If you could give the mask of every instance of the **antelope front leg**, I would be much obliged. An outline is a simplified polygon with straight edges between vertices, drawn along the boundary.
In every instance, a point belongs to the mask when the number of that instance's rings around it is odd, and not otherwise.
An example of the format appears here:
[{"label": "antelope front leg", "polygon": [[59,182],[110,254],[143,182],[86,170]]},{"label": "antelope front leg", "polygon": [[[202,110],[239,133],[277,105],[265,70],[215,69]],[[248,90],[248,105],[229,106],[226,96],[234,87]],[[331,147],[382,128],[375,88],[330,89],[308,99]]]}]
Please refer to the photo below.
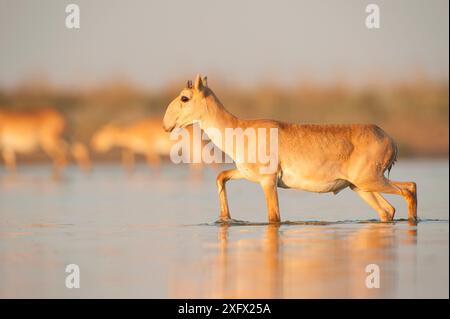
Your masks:
[{"label": "antelope front leg", "polygon": [[274,176],[269,176],[261,181],[260,183],[263,189],[265,195],[268,214],[269,223],[280,223],[280,217],[278,200],[277,187],[277,179],[276,175]]},{"label": "antelope front leg", "polygon": [[152,168],[159,168],[160,164],[161,164],[161,160],[158,154],[151,152],[149,152],[146,156],[147,164]]},{"label": "antelope front leg", "polygon": [[124,148],[122,151],[122,164],[125,169],[130,176],[133,173],[134,169],[134,155],[133,151],[127,148]]},{"label": "antelope front leg", "polygon": [[3,160],[4,158],[5,165],[8,171],[13,175],[15,175],[16,171],[16,159],[15,152],[11,150],[4,149],[2,152]]},{"label": "antelope front leg", "polygon": [[227,220],[231,219],[228,205],[225,185],[228,180],[233,179],[243,178],[237,169],[232,169],[230,170],[222,171],[217,177],[216,181],[220,202],[220,213],[219,220]]}]

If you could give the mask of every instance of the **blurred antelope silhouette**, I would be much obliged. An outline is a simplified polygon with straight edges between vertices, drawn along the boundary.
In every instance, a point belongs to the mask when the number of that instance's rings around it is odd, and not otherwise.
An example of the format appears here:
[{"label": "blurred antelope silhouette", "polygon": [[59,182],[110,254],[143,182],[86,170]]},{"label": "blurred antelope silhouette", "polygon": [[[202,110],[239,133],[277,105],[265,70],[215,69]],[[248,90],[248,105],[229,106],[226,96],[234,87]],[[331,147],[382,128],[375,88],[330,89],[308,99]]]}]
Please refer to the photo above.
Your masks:
[{"label": "blurred antelope silhouette", "polygon": [[[145,155],[149,166],[155,168],[159,167],[163,157],[169,157],[172,146],[178,141],[171,140],[169,136],[162,127],[160,118],[148,118],[126,126],[121,126],[110,124],[104,126],[94,133],[91,139],[91,145],[96,152],[103,153],[108,151],[115,147],[121,148],[122,157],[122,163],[125,169],[130,173],[134,170],[135,154],[140,154]],[[190,136],[193,136],[192,132],[193,128],[190,125],[187,129]],[[201,164],[192,164],[195,169],[200,168]],[[193,143],[189,146],[192,148]]]},{"label": "blurred antelope silhouette", "polygon": [[[332,192],[336,194],[343,189],[349,187],[378,212],[379,218],[383,221],[391,221],[394,217],[395,209],[380,193],[396,194],[403,196],[408,205],[408,218],[414,222],[417,218],[417,205],[416,184],[412,182],[396,182],[385,177],[385,170],[389,171],[397,159],[397,146],[391,137],[376,125],[365,125],[361,124],[341,125],[290,124],[272,120],[244,120],[238,118],[226,110],[214,93],[208,86],[206,79],[198,75],[193,86],[190,82],[168,106],[163,121],[164,127],[168,131],[189,125],[198,120],[202,129],[207,131],[212,129],[222,134],[209,136],[216,146],[233,159],[237,168],[221,172],[216,179],[221,206],[220,219],[225,221],[231,219],[228,205],[225,184],[229,179],[245,179],[260,183],[265,195],[269,222],[280,222],[277,187],[300,189],[313,192]],[[248,161],[249,151],[248,142],[243,149],[231,146],[222,138],[230,128],[243,130],[250,129],[256,130],[263,129],[268,133],[272,129],[277,129],[277,152],[275,169],[268,173],[261,169],[266,164],[258,160],[256,162]],[[257,135],[256,151],[265,153],[271,146],[271,135]]]},{"label": "blurred antelope silhouette", "polygon": [[88,170],[90,166],[90,160],[89,153],[85,145],[80,142],[69,144],[63,137],[66,132],[67,123],[63,116],[59,112],[52,108],[47,107],[38,110],[28,111],[12,111],[0,110],[0,148],[5,165],[10,172],[16,173],[16,153],[28,154],[39,149],[43,150],[53,160],[53,177],[59,178],[62,170],[66,164],[70,154],[75,159],[83,170]]}]

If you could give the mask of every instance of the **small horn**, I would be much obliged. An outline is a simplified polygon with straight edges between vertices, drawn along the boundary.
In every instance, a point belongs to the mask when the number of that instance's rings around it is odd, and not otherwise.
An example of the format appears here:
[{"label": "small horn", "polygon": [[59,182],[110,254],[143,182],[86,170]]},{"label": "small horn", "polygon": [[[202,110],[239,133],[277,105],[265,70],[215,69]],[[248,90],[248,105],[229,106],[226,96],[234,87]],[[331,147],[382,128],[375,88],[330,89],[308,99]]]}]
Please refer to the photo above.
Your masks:
[{"label": "small horn", "polygon": [[188,81],[187,82],[187,88],[192,89],[192,81],[190,80]]}]

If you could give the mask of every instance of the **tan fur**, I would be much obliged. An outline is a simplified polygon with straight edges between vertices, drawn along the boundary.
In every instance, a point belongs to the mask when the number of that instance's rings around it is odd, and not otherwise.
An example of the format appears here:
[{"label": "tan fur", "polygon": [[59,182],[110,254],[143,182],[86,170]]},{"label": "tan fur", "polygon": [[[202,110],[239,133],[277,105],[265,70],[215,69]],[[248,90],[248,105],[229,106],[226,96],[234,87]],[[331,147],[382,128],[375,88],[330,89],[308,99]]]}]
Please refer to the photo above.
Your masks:
[{"label": "tan fur", "polygon": [[[16,112],[0,110],[0,148],[5,164],[10,171],[15,172],[16,168],[16,153],[28,154],[41,149],[53,160],[54,166],[54,176],[59,178],[62,168],[67,164],[68,150],[67,142],[62,138],[66,128],[66,122],[63,116],[58,112],[51,108],[46,108],[34,111],[26,111]],[[89,162],[89,154],[84,153],[84,160]]]},{"label": "tan fur", "polygon": [[70,147],[70,151],[73,157],[74,158],[75,158],[79,165],[81,169],[85,172],[90,172],[91,168],[91,163],[89,151],[85,144],[84,144],[80,142],[76,142]]},{"label": "tan fur", "polygon": [[[294,188],[315,192],[332,192],[337,193],[348,186],[377,211],[382,222],[393,220],[395,210],[379,193],[401,194],[408,202],[409,220],[417,220],[417,208],[416,184],[412,182],[393,182],[383,175],[395,162],[397,155],[397,147],[393,140],[381,129],[375,125],[330,125],[292,124],[269,120],[241,120],[227,111],[206,83],[206,78],[197,77],[193,87],[184,89],[169,105],[163,121],[165,129],[169,131],[176,127],[183,127],[195,121],[200,121],[202,129],[215,128],[224,134],[225,128],[256,128],[278,128],[278,169],[272,174],[260,174],[261,163],[240,162],[235,164],[237,168],[220,173],[217,179],[221,208],[220,218],[225,220],[230,218],[225,187],[226,180],[243,178],[260,183],[265,194],[270,222],[279,222],[280,218],[277,191],[277,187]],[[223,151],[227,149],[222,140],[216,140],[211,136],[212,141]],[[235,148],[228,155],[233,159],[240,157]],[[267,150],[269,138],[258,142],[259,148],[263,143]],[[184,96],[188,98],[187,103],[180,100]]]},{"label": "tan fur", "polygon": [[[177,141],[170,140],[169,135],[162,127],[160,118],[148,118],[139,121],[127,126],[120,126],[109,124],[99,129],[93,136],[91,140],[91,144],[94,150],[98,152],[106,152],[110,150],[114,147],[122,148],[122,162],[125,168],[130,172],[134,169],[134,154],[141,154],[146,156],[148,164],[153,167],[158,167],[162,158],[170,155],[171,148]],[[190,133],[193,127],[188,127]]]}]

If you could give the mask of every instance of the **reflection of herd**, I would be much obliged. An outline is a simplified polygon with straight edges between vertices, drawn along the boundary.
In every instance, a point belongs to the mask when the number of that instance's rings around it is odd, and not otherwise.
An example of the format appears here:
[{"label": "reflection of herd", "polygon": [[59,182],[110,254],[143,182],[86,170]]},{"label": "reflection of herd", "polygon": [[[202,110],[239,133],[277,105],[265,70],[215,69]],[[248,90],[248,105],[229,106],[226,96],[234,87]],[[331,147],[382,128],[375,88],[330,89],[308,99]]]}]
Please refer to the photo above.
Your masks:
[{"label": "reflection of herd", "polygon": [[[66,121],[62,114],[51,108],[45,108],[34,111],[10,111],[0,110],[0,148],[6,168],[13,174],[16,170],[16,157],[20,154],[29,154],[40,150],[46,153],[53,163],[54,178],[60,177],[62,170],[70,160],[76,161],[82,170],[89,171],[91,167],[91,157],[87,146],[79,141],[72,141],[70,137],[66,138],[67,132]],[[169,156],[172,145],[178,141],[170,140],[169,135],[162,129],[162,119],[148,118],[127,126],[121,126],[110,124],[103,126],[94,133],[91,140],[91,147],[95,152],[104,153],[114,148],[121,148],[122,161],[124,166],[130,171],[133,167],[135,154],[144,155],[149,165],[158,167],[162,158]]]}]

